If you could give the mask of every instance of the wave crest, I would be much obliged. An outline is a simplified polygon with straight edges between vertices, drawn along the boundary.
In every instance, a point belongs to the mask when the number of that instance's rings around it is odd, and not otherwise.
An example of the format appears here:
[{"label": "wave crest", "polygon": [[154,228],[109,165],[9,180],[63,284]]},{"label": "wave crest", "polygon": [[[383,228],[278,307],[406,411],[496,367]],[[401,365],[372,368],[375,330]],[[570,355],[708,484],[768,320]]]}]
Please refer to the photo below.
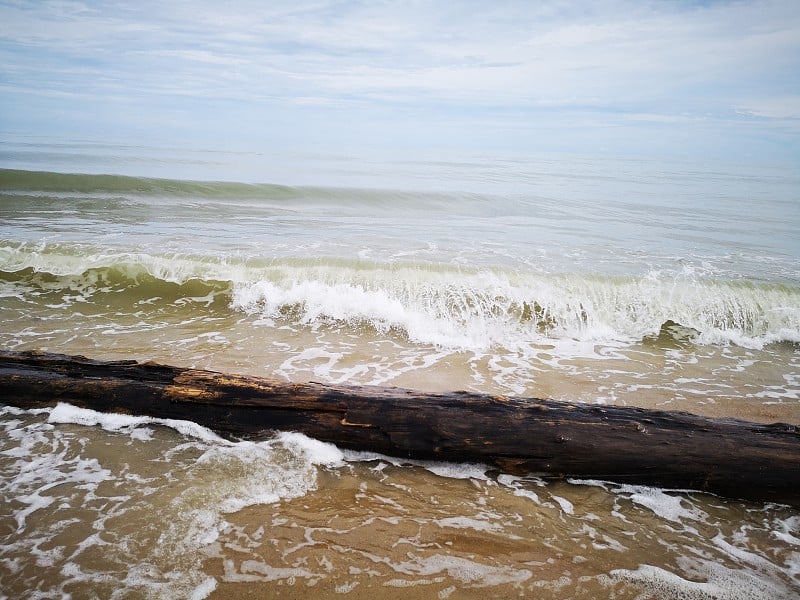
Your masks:
[{"label": "wave crest", "polygon": [[711,281],[705,282],[635,278],[589,277],[581,275],[539,275],[504,272],[417,271],[409,267],[378,268],[366,274],[340,272],[323,277],[305,270],[280,282],[265,280],[243,283],[234,287],[233,308],[278,318],[289,306],[299,321],[308,324],[324,321],[367,323],[381,331],[395,329],[404,331],[411,341],[475,350],[486,349],[495,345],[509,348],[560,338],[631,343],[660,334],[669,323],[697,332],[693,339],[700,343],[729,343],[756,348],[777,341],[800,342],[800,292],[794,288]]},{"label": "wave crest", "polygon": [[631,343],[662,334],[665,326],[673,323],[697,332],[692,336],[697,343],[721,344],[730,343],[755,348],[781,340],[800,344],[800,289],[795,287],[681,277],[618,277],[571,274],[543,274],[502,269],[468,269],[433,263],[376,263],[335,259],[222,260],[204,257],[131,253],[91,253],[84,249],[51,247],[45,249],[0,246],[0,281],[3,285],[2,295],[53,301],[52,295],[90,303],[113,294],[117,306],[147,298],[156,303],[185,304],[233,311],[310,326],[323,323],[372,328],[378,332],[401,331],[412,342],[469,350],[485,350],[495,346],[511,348],[563,338],[587,341]]}]

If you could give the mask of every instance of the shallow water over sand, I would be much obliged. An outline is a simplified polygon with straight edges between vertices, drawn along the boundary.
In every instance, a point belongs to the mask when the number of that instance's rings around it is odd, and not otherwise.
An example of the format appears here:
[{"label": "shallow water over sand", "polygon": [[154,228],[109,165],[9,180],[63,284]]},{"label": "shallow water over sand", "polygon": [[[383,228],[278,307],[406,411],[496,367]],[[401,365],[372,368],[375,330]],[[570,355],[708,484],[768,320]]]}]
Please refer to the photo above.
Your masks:
[{"label": "shallow water over sand", "polygon": [[226,442],[191,424],[174,424],[185,432],[128,417],[102,415],[61,406],[49,414],[3,409],[0,466],[3,502],[0,523],[6,541],[0,550],[0,588],[13,597],[24,592],[31,597],[205,597],[356,597],[477,598],[481,597],[622,598],[792,598],[800,586],[800,518],[792,508],[721,500],[712,496],[598,482],[552,482],[491,472],[480,466],[406,462],[345,452],[298,435],[284,435],[267,442]]}]

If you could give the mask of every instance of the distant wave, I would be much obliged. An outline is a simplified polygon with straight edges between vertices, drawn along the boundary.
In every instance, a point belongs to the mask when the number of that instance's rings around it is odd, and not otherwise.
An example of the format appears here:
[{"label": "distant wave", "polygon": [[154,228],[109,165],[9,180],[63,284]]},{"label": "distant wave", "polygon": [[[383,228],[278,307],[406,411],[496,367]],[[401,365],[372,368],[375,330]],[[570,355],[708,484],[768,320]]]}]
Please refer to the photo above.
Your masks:
[{"label": "distant wave", "polygon": [[195,310],[230,310],[304,325],[329,324],[403,333],[411,342],[480,351],[496,346],[509,348],[561,338],[631,343],[662,334],[674,323],[695,342],[702,344],[730,343],[755,348],[781,340],[800,344],[800,287],[684,278],[587,276],[576,274],[546,275],[512,270],[467,268],[432,263],[383,263],[337,259],[226,260],[196,256],[90,251],[77,246],[55,245],[44,247],[0,244],[0,298],[16,297],[26,302],[68,308],[76,304],[112,304],[119,310],[142,310],[173,305],[193,306]]},{"label": "distant wave", "polygon": [[[239,201],[249,202],[267,200],[283,204],[314,203],[395,208],[401,200],[406,208],[416,205],[429,209],[441,206],[448,209],[454,194],[431,192],[424,193],[396,190],[301,186],[290,186],[266,183],[243,183],[239,182],[183,180],[103,174],[82,174],[0,169],[0,190],[18,203],[21,196],[37,197],[39,204],[43,196],[52,199],[80,196],[82,208],[89,208],[89,201],[94,198],[105,207],[109,201],[115,199],[144,197]],[[460,201],[474,200],[484,209],[483,197],[467,194],[456,194]]]},{"label": "distant wave", "polygon": [[200,197],[262,197],[265,192],[291,195],[294,188],[271,184],[254,184],[227,182],[204,182],[101,174],[74,174],[38,171],[0,169],[0,190],[24,192],[55,192],[135,194],[166,195],[182,195]]}]

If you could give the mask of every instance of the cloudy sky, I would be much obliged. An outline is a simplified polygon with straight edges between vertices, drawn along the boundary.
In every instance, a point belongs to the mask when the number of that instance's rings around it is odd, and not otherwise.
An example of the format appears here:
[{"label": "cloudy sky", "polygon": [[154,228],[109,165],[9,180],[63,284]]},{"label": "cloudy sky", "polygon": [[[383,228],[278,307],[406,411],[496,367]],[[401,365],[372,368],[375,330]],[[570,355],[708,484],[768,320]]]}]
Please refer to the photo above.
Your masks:
[{"label": "cloudy sky", "polygon": [[87,2],[63,0],[0,0],[0,132],[107,140],[117,143],[181,144],[243,150],[260,147],[416,154],[563,152],[800,162],[800,0],[781,0],[713,2],[672,0],[478,1],[185,1]]}]

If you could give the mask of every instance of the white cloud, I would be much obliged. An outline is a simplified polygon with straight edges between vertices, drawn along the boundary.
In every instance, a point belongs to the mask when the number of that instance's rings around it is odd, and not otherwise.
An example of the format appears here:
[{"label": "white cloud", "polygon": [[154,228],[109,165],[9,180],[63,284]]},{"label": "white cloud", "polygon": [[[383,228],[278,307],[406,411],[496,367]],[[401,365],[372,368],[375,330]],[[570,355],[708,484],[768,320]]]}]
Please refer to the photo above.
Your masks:
[{"label": "white cloud", "polygon": [[708,117],[775,119],[796,118],[800,64],[800,3],[789,0],[696,3],[619,1],[583,2],[343,2],[325,1],[264,2],[252,1],[172,3],[0,2],[0,77],[2,94],[75,94],[95,103],[127,94],[137,102],[146,102],[156,117],[161,104],[192,99],[198,103],[237,101],[253,113],[280,105],[305,110],[345,110],[356,123],[366,108],[376,111],[412,110],[422,120],[427,112],[459,114],[458,118],[505,127],[515,119],[522,130],[538,119],[553,119],[553,110],[596,112],[596,122],[667,123],[688,127]]},{"label": "white cloud", "polygon": [[781,119],[800,119],[800,95],[794,95],[792,96],[775,96],[767,98],[754,99],[738,108],[740,112],[751,115],[761,117]]}]

